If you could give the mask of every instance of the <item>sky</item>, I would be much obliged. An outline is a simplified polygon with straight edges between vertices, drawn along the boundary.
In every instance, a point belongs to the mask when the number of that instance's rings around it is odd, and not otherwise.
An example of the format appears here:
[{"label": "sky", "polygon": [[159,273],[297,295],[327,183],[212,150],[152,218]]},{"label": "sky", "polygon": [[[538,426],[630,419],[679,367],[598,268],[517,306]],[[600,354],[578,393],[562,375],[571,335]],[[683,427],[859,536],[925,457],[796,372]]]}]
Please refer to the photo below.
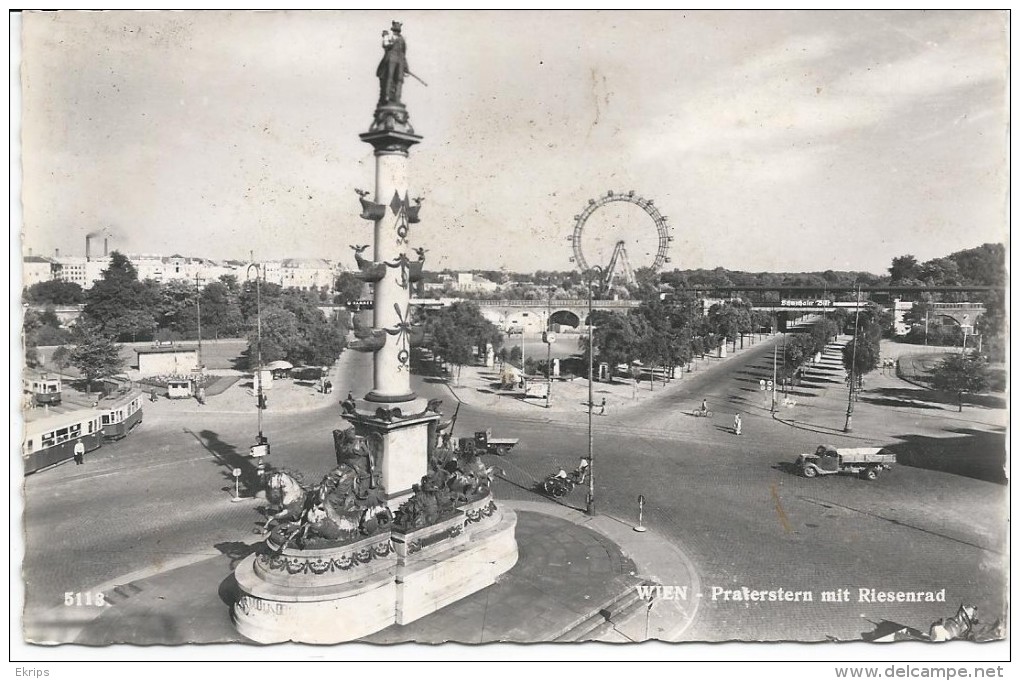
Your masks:
[{"label": "sky", "polygon": [[[378,95],[379,34],[394,20],[402,21],[410,69],[429,85],[408,78],[403,97],[422,142],[410,152],[411,194],[425,197],[421,223],[412,228],[411,246],[428,246],[430,269],[571,269],[573,221],[590,200],[613,190],[652,199],[671,225],[670,268],[725,268],[756,271],[864,270],[884,274],[894,256],[911,253],[921,261],[1007,237],[1007,15],[1002,12],[767,11],[693,12],[191,12],[25,13],[21,37],[22,246],[37,255],[83,255],[85,233],[103,233],[119,251],[231,258],[321,257],[354,261],[348,245],[371,242],[371,224],[361,219],[355,189],[373,187],[374,157],[357,134],[367,131]],[[658,238],[652,219],[634,206],[619,203],[597,210],[583,227],[582,248],[589,264],[605,263],[616,240],[624,240],[632,268],[648,264]]]}]

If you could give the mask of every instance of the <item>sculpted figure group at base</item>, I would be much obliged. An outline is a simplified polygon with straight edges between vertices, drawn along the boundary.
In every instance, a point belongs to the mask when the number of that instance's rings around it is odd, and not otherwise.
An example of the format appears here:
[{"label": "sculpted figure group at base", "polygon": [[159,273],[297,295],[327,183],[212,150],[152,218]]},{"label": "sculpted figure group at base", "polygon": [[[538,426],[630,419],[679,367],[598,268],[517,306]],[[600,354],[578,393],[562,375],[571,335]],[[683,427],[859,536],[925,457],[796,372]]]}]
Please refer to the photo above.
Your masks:
[{"label": "sculpted figure group at base", "polygon": [[262,531],[269,532],[271,525],[274,542],[282,548],[292,545],[302,548],[312,548],[319,545],[352,541],[388,528],[393,517],[384,501],[375,464],[375,454],[370,443],[348,430],[333,432],[338,466],[313,487],[305,486],[296,475],[285,470],[273,471],[267,481],[267,497],[272,509]]}]

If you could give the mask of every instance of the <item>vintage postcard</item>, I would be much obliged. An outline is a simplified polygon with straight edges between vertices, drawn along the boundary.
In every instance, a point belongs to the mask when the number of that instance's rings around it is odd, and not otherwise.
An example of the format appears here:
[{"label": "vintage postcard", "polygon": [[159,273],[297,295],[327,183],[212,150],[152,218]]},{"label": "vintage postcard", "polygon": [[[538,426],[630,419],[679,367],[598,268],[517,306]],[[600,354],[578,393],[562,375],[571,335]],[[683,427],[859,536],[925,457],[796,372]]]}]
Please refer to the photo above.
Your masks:
[{"label": "vintage postcard", "polygon": [[326,656],[367,644],[470,642],[481,657],[515,643],[611,643],[594,654],[710,659],[966,659],[976,668],[1008,654],[1008,11],[417,11],[28,11],[14,17],[15,165],[12,325],[20,325],[20,406],[12,460],[13,536],[24,539],[12,559],[16,642],[26,659],[71,660],[135,654],[152,644],[170,659],[204,655],[201,644],[229,644],[221,659]]}]

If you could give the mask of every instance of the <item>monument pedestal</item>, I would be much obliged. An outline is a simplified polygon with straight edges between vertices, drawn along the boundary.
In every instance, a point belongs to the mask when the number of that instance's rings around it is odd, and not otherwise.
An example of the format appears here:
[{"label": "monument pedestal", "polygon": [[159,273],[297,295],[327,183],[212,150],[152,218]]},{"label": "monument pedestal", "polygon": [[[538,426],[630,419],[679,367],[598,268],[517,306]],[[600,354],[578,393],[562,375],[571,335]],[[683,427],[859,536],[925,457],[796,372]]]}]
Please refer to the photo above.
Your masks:
[{"label": "monument pedestal", "polygon": [[232,618],[239,633],[259,643],[297,642],[319,644],[333,644],[357,639],[395,624],[407,624],[494,583],[500,575],[511,569],[519,557],[515,537],[516,515],[511,509],[498,507],[490,495],[462,507],[450,518],[410,533],[387,532],[340,547],[313,549],[278,548],[268,541],[264,550],[244,561],[234,573],[242,595],[232,608]]},{"label": "monument pedestal", "polygon": [[352,640],[387,627],[394,622],[394,604],[396,600],[396,555],[388,532],[343,547],[313,550],[285,549],[281,551],[268,542],[265,550],[245,560],[234,572],[242,596],[232,607],[232,619],[239,633],[259,643],[297,642],[327,644]]},{"label": "monument pedestal", "polygon": [[356,434],[376,443],[377,466],[385,483],[385,495],[387,506],[394,511],[412,495],[412,485],[419,483],[427,471],[427,465],[436,441],[435,431],[440,419],[440,414],[429,410],[429,403],[421,398],[410,401],[397,404],[380,404],[363,400],[357,402],[356,411],[344,414],[344,418],[354,426]]},{"label": "monument pedestal", "polygon": [[[490,498],[486,499],[488,516],[474,528],[466,515],[451,527],[437,530],[428,528],[403,536],[394,534],[394,544],[398,551],[397,572],[397,607],[394,620],[398,624],[407,624],[494,583],[500,575],[510,570],[517,562],[518,550],[515,538],[516,514],[509,508],[497,508]],[[401,540],[406,541],[407,553],[401,556]]]}]

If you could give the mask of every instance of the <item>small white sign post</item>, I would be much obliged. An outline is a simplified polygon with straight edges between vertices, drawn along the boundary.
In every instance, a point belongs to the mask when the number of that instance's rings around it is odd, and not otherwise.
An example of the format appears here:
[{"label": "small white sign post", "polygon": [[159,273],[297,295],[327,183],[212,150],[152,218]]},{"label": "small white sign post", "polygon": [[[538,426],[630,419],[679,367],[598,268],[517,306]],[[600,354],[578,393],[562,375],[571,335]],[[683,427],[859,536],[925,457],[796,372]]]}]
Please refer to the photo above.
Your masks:
[{"label": "small white sign post", "polygon": [[643,495],[639,495],[638,500],[639,509],[638,510],[638,524],[633,529],[634,531],[639,532],[645,532],[647,528],[643,527],[643,508],[645,500]]},{"label": "small white sign post", "polygon": [[232,471],[232,474],[235,479],[235,494],[232,500],[234,502],[238,502],[243,500],[239,493],[239,478],[242,472],[240,468],[235,467]]}]

